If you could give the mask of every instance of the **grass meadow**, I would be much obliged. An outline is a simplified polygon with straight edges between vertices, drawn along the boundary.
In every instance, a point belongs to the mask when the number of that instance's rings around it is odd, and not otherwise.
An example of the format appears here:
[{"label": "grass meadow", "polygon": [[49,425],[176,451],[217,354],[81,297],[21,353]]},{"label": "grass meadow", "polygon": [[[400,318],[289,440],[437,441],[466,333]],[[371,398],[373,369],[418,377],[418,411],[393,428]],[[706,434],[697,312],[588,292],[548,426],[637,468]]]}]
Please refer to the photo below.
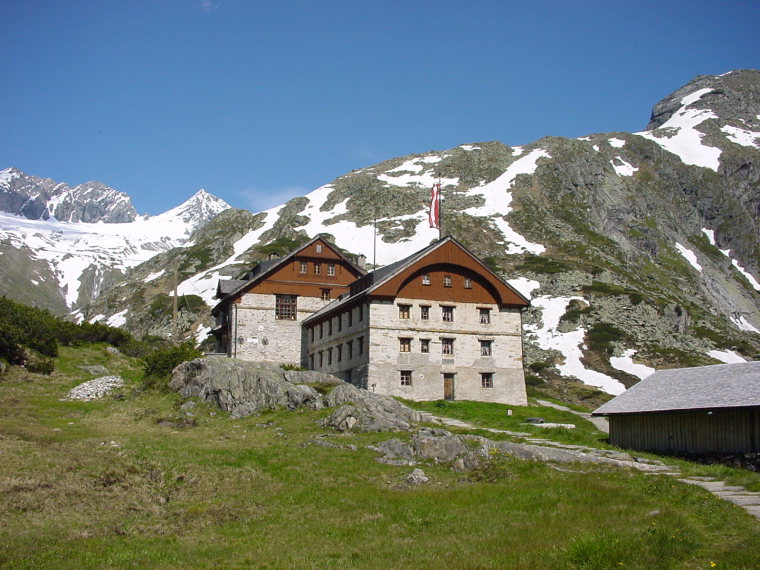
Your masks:
[{"label": "grass meadow", "polygon": [[[644,568],[651,569],[760,568],[760,523],[742,510],[675,478],[591,465],[553,466],[498,457],[487,467],[468,473],[454,472],[447,465],[421,464],[431,482],[417,487],[404,482],[412,467],[379,464],[366,445],[403,434],[335,434],[318,423],[329,411],[279,411],[235,420],[199,402],[186,417],[178,395],[140,389],[141,371],[138,361],[108,354],[103,346],[78,349],[62,348],[54,376],[33,375],[15,368],[0,379],[0,568],[193,568],[574,569]],[[427,403],[433,413],[477,420],[481,426],[526,431],[518,419],[532,416],[579,424],[578,430],[561,430],[558,438],[605,446],[603,436],[574,416],[546,408],[515,408],[510,418],[504,406],[457,403],[439,408]],[[93,402],[64,401],[68,389],[92,377],[78,365],[102,364],[127,378],[128,385],[117,396]],[[757,485],[758,476],[724,468],[722,473]],[[680,462],[697,474],[710,469]],[[328,441],[338,447],[318,446],[317,441]]]}]

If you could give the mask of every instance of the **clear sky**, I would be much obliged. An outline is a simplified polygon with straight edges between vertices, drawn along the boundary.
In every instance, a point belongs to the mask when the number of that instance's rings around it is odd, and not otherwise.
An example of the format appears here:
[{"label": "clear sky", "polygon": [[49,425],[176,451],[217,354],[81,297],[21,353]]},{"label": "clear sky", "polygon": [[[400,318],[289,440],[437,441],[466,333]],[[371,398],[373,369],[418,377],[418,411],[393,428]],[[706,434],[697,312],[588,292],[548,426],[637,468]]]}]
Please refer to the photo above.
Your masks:
[{"label": "clear sky", "polygon": [[760,2],[756,0],[673,1],[563,0],[482,1],[294,0],[1,0],[0,72],[5,84],[0,92],[0,169],[14,165],[27,173],[73,184],[96,179],[130,195],[139,213],[157,214],[178,204],[202,187],[237,207],[258,211],[307,192],[347,172],[393,157],[479,141],[498,140],[510,145],[526,144],[547,135],[576,137],[595,132],[643,130],[653,104],[698,75],[760,66]]}]

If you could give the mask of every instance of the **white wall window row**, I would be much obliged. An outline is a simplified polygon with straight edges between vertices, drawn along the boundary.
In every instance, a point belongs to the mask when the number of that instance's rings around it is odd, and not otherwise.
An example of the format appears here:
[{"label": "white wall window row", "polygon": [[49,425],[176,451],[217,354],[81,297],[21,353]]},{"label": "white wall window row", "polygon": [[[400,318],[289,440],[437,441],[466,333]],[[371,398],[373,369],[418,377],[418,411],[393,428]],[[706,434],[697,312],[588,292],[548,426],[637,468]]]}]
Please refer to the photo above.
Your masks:
[{"label": "white wall window row", "polygon": [[491,372],[480,373],[481,379],[481,388],[493,388],[493,373]]},{"label": "white wall window row", "polygon": [[479,319],[481,324],[490,324],[491,320],[491,308],[478,308],[479,314]]},{"label": "white wall window row", "polygon": [[399,342],[400,344],[399,348],[400,352],[405,353],[411,352],[411,348],[412,340],[413,339],[405,337],[403,338],[399,338]]},{"label": "white wall window row", "polygon": [[401,370],[400,373],[400,386],[412,386],[412,371],[408,370]]},{"label": "white wall window row", "polygon": [[454,355],[454,338],[441,338],[441,346],[443,355]]},{"label": "white wall window row", "polygon": [[488,357],[492,356],[492,350],[493,340],[480,340],[480,355],[483,357]]},{"label": "white wall window row", "polygon": [[454,322],[454,306],[441,306],[442,314],[442,320],[445,322]]}]

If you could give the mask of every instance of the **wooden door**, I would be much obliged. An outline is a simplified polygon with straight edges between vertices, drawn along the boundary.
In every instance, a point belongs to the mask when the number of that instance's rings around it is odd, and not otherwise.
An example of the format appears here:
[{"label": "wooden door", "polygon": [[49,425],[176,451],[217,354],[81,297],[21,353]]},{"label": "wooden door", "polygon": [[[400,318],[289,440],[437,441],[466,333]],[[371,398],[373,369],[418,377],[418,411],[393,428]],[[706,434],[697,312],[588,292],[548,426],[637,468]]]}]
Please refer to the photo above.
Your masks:
[{"label": "wooden door", "polygon": [[444,385],[444,399],[449,400],[454,400],[454,379],[455,375],[452,373],[446,373],[443,375]]}]

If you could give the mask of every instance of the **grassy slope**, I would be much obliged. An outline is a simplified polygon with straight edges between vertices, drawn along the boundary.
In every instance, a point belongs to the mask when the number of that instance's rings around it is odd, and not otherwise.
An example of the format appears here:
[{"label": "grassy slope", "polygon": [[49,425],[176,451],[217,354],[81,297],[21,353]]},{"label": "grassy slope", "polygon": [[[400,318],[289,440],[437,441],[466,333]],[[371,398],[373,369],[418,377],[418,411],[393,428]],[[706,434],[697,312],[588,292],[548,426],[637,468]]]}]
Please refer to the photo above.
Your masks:
[{"label": "grassy slope", "polygon": [[[411,468],[378,464],[366,444],[388,438],[387,433],[330,437],[331,442],[358,445],[358,450],[326,448],[308,443],[325,431],[316,423],[326,412],[277,412],[235,421],[200,404],[193,412],[198,426],[184,428],[173,421],[182,415],[178,396],[124,390],[125,399],[85,403],[60,401],[69,389],[90,376],[76,367],[77,362],[102,363],[136,383],[140,376],[133,360],[110,357],[101,346],[82,350],[62,349],[58,374],[50,378],[13,372],[0,382],[0,564],[8,568],[236,568],[611,568],[710,568],[755,568],[760,562],[760,524],[743,511],[700,490],[666,477],[578,465],[561,472],[544,465],[503,459],[474,474],[457,474],[444,466],[422,465],[432,483],[411,488],[402,481]],[[499,426],[503,410],[477,411],[485,425]],[[514,408],[520,414],[548,416],[549,412]],[[596,437],[590,429],[583,437]]]}]

